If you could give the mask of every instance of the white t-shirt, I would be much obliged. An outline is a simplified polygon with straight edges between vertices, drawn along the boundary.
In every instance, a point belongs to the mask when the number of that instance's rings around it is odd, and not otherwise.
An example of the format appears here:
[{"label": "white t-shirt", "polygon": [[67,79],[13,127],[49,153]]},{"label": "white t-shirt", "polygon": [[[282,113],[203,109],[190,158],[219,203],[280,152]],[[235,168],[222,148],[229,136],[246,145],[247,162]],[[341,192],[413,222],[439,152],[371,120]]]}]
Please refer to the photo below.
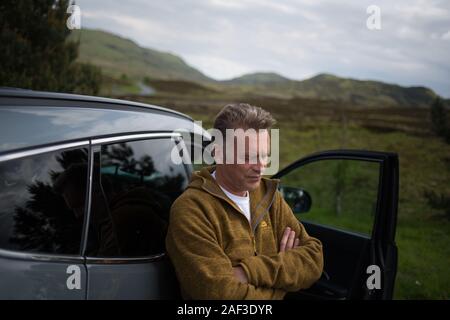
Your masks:
[{"label": "white t-shirt", "polygon": [[[249,193],[247,190],[246,194],[247,195],[243,197],[235,195],[231,193],[224,188],[219,184],[218,183],[219,186],[223,191],[241,210],[247,218],[249,222],[251,222],[250,207],[250,202]],[[215,173],[217,173],[214,171],[211,175],[216,179]]]}]

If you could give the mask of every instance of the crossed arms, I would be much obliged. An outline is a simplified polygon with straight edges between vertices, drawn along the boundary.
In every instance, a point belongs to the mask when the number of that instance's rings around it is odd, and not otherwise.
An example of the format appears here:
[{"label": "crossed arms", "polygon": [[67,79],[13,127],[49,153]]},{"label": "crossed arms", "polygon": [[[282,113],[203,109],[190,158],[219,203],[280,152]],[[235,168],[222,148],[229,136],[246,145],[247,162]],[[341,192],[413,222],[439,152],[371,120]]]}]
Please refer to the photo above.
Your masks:
[{"label": "crossed arms", "polygon": [[[290,228],[291,227],[286,227],[279,245],[279,252],[281,253],[299,246],[300,241],[298,237],[296,239],[295,235],[296,237],[295,231]],[[236,267],[233,267],[233,271],[236,278],[242,283],[248,283],[248,278],[247,274],[241,265]]]}]

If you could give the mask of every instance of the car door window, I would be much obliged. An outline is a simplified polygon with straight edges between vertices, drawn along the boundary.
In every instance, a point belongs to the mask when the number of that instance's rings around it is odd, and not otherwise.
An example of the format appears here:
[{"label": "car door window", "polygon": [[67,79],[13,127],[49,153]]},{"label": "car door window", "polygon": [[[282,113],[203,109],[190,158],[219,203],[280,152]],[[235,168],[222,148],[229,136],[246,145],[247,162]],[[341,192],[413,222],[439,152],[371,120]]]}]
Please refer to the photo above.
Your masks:
[{"label": "car door window", "polygon": [[171,158],[173,149],[178,147],[171,139],[165,139],[153,139],[102,145],[100,152],[96,152],[94,156],[94,168],[88,248],[87,255],[99,257],[133,257],[148,256],[163,253],[171,203],[183,192],[188,183],[187,172],[183,163],[175,163]]},{"label": "car door window", "polygon": [[191,135],[186,141],[183,141],[188,152],[188,156],[190,161],[191,167],[193,171],[200,171],[203,167],[211,165],[215,163],[210,151],[211,147],[207,148],[211,142],[207,137]]},{"label": "car door window", "polygon": [[[349,231],[370,235],[372,230],[377,203],[380,172],[380,164],[376,162],[351,160],[344,159],[340,160],[335,159],[317,161],[306,164],[302,167],[292,171],[282,177],[280,191],[299,219],[326,225]],[[311,202],[310,207],[305,213],[304,202],[310,200],[304,198],[309,195]]]},{"label": "car door window", "polygon": [[0,162],[0,248],[4,249],[29,252],[55,254],[78,255],[80,251],[80,247],[86,195],[88,149],[81,148],[35,155],[23,158]]}]

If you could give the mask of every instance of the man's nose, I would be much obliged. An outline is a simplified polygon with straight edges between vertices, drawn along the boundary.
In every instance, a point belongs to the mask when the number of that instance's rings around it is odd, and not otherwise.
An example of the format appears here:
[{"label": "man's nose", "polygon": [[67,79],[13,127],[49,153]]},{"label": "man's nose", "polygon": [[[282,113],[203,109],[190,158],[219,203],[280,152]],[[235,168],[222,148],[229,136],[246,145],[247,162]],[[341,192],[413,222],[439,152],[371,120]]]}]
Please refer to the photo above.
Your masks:
[{"label": "man's nose", "polygon": [[252,168],[256,173],[261,174],[264,169],[266,165],[265,163],[259,160],[258,161],[256,164],[254,164]]}]

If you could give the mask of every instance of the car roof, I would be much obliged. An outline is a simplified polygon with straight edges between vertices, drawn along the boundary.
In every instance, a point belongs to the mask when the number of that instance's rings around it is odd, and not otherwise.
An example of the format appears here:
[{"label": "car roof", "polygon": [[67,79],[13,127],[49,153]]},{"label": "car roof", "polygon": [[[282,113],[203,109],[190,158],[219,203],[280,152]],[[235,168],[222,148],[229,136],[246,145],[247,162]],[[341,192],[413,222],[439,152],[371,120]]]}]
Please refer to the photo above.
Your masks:
[{"label": "car roof", "polygon": [[178,131],[197,132],[206,137],[210,135],[195,123],[192,118],[182,113],[162,107],[143,103],[114,99],[81,95],[8,88],[0,88],[0,154],[8,153],[30,148],[65,142],[114,136],[156,132],[168,132]]},{"label": "car roof", "polygon": [[152,109],[155,110],[163,111],[187,118],[187,119],[192,120],[190,116],[174,110],[159,106],[126,100],[102,97],[68,93],[37,91],[28,89],[5,87],[0,87],[0,98],[8,97],[15,98],[35,98],[57,100],[93,102],[114,105],[126,105],[131,107]]}]

